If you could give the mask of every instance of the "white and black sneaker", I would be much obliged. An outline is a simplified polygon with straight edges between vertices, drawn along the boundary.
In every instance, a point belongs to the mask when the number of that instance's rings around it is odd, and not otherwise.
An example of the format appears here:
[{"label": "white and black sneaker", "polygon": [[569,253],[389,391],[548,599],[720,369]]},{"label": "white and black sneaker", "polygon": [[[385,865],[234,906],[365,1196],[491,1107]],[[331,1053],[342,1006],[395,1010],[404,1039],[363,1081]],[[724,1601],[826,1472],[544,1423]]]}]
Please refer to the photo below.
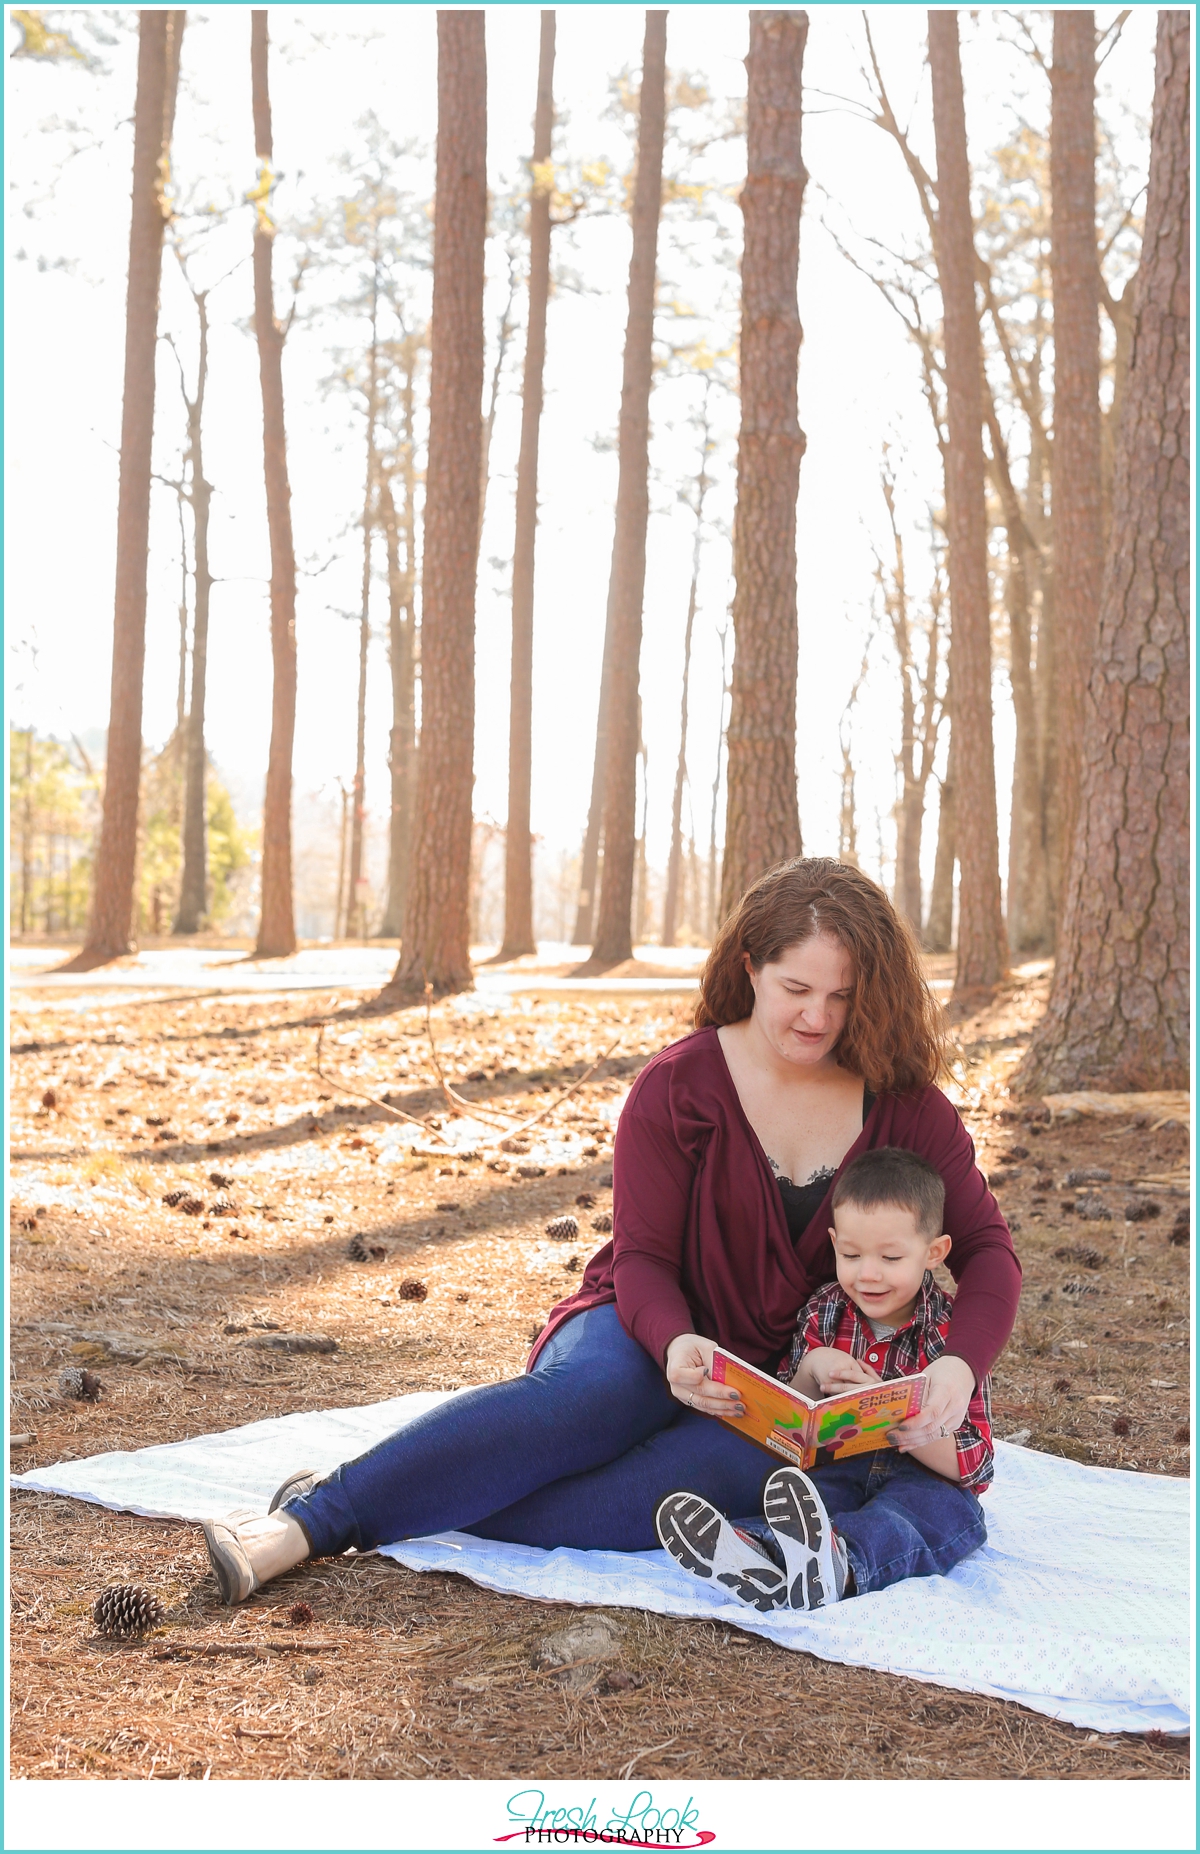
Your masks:
[{"label": "white and black sneaker", "polygon": [[848,1570],[845,1547],[835,1532],[815,1484],[798,1468],[786,1467],[774,1471],[766,1481],[763,1495],[764,1515],[784,1554],[788,1604],[792,1609],[813,1610],[840,1600],[844,1593]]},{"label": "white and black sneaker", "polygon": [[709,1501],[694,1493],[680,1490],[665,1497],[655,1511],[655,1525],[660,1542],[681,1567],[700,1578],[712,1580],[730,1589],[741,1601],[765,1613],[787,1603],[787,1579],[756,1544],[730,1522]]}]

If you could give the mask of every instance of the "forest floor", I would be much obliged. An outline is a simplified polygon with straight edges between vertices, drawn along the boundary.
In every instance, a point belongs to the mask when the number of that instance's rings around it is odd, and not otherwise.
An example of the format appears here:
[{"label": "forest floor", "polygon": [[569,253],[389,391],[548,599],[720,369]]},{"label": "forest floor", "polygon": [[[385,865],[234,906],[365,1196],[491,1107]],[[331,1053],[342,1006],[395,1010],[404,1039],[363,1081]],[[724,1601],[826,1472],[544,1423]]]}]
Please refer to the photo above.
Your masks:
[{"label": "forest floor", "polygon": [[[689,1001],[682,996],[466,997],[382,1016],[359,1015],[361,992],[154,994],[106,990],[100,973],[87,989],[14,992],[11,1106],[11,1392],[14,1469],[174,1440],[284,1412],[367,1403],[408,1390],[448,1389],[520,1372],[532,1337],[604,1235],[591,1224],[611,1209],[611,1130],[634,1075],[652,1053],[687,1029]],[[221,1607],[198,1526],[119,1515],[77,1501],[22,1492],[12,1496],[11,1774],[32,1778],[601,1778],[1163,1778],[1187,1776],[1187,1745],[1089,1733],[1002,1702],[811,1658],[726,1627],[614,1610],[618,1657],[562,1679],[545,1667],[546,1634],[593,1615],[493,1595],[456,1576],[414,1573],[374,1556],[325,1561],[272,1584],[237,1612]],[[1171,1232],[1189,1197],[1186,1129],[1124,1120],[1029,1121],[1003,1085],[1045,1000],[1045,970],[1028,967],[979,1012],[958,1022],[964,1117],[1014,1230],[1026,1277],[1017,1329],[995,1372],[996,1433],[1082,1461],[1180,1476],[1188,1474],[1189,1247]],[[149,1586],[168,1607],[166,1628],[130,1645],[98,1639],[90,1610],[103,1586],[129,1580]],[[335,1355],[295,1356],[257,1348],[273,1329],[333,1336]],[[1112,1176],[1087,1187],[1110,1215],[1082,1224],[1064,1174],[1093,1166]],[[599,1060],[584,1086],[506,1154],[500,1145],[513,1121],[536,1115]],[[94,1405],[59,1395],[59,1371],[86,1363],[105,1386]],[[434,1068],[433,1047],[448,1082],[495,1122],[452,1115]],[[346,1089],[432,1119],[414,1148],[406,1125]],[[544,1226],[565,1212],[579,1219],[577,1240],[549,1242]],[[470,1133],[479,1157],[442,1155],[437,1142]],[[192,1216],[162,1199],[186,1189],[204,1206]],[[1125,1208],[1150,1196],[1160,1214],[1129,1222]],[[288,1618],[300,1598],[316,1613],[307,1631]],[[355,1262],[346,1249],[358,1232],[377,1253]],[[236,1201],[236,1214],[211,1215],[219,1193]]]}]

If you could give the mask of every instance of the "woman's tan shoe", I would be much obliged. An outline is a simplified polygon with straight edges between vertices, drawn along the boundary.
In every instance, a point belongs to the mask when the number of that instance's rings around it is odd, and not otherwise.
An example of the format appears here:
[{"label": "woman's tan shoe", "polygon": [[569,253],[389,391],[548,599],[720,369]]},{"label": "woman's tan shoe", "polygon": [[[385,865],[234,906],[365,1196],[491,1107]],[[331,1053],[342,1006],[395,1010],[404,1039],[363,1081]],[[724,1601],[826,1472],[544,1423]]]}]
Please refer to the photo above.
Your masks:
[{"label": "woman's tan shoe", "polygon": [[289,1476],[273,1494],[267,1513],[272,1514],[290,1500],[308,1495],[322,1477],[314,1470],[298,1470]]},{"label": "woman's tan shoe", "polygon": [[260,1586],[250,1561],[249,1554],[238,1535],[238,1524],[262,1517],[249,1509],[241,1509],[218,1520],[201,1522],[211,1564],[217,1579],[223,1602],[230,1606],[246,1601]]}]

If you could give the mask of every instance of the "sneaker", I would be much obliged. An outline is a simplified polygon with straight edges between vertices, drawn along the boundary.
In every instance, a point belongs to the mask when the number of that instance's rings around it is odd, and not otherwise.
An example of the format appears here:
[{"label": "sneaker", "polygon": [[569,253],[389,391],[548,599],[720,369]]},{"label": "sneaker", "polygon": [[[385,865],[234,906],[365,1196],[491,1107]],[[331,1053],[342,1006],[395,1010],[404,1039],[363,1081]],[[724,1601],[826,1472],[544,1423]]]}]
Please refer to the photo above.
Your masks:
[{"label": "sneaker", "polygon": [[268,1507],[268,1514],[273,1513],[288,1502],[308,1495],[322,1477],[314,1470],[299,1470],[290,1475],[275,1492]]},{"label": "sneaker", "polygon": [[259,1587],[259,1581],[252,1568],[249,1555],[237,1532],[240,1524],[262,1517],[250,1508],[238,1510],[220,1519],[201,1522],[212,1568],[216,1576],[223,1602],[230,1606],[246,1601]]},{"label": "sneaker", "polygon": [[731,1524],[710,1502],[693,1493],[681,1490],[664,1497],[655,1511],[655,1528],[663,1546],[683,1569],[700,1578],[712,1579],[731,1590],[743,1602],[765,1613],[787,1602],[787,1580],[753,1541]]},{"label": "sneaker", "polygon": [[814,1482],[797,1468],[787,1466],[772,1473],[765,1484],[763,1498],[764,1514],[784,1554],[788,1604],[792,1609],[813,1610],[842,1599],[848,1574],[845,1548],[834,1529]]}]

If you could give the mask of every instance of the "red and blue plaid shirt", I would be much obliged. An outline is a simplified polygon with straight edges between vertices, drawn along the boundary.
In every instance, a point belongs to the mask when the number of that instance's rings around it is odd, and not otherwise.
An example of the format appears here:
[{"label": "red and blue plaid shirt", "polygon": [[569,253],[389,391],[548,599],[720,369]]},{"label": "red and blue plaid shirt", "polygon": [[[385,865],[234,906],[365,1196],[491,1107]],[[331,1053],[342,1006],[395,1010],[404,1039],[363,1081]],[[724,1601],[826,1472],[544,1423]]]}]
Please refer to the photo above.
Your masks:
[{"label": "red and blue plaid shirt", "polygon": [[[886,1340],[876,1339],[870,1323],[836,1280],[819,1289],[801,1309],[789,1356],[779,1366],[779,1376],[789,1382],[805,1355],[820,1346],[843,1350],[872,1367],[883,1380],[916,1375],[944,1352],[953,1302],[927,1270],[910,1320]],[[978,1495],[990,1485],[994,1474],[990,1401],[990,1376],[978,1383],[961,1426],[955,1432],[961,1485]]]}]

